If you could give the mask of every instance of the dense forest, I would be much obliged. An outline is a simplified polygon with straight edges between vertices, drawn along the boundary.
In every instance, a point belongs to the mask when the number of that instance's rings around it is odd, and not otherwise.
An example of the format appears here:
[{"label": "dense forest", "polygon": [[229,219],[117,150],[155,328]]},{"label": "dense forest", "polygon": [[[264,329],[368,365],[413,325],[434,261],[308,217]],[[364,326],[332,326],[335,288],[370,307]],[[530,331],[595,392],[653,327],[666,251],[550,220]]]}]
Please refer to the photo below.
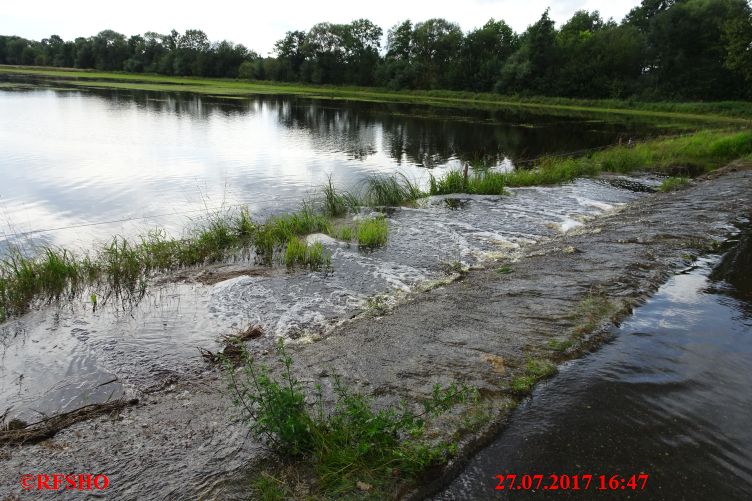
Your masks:
[{"label": "dense forest", "polygon": [[387,87],[391,89],[445,89],[508,94],[563,96],[567,97],[713,100],[752,98],[752,9],[746,0],[645,0],[619,23],[603,19],[598,12],[578,11],[558,29],[547,11],[520,35],[503,21],[491,19],[484,25],[465,34],[457,24],[440,18],[414,23],[408,20],[389,29],[383,47],[384,31],[365,18],[346,24],[318,23],[307,31],[291,31],[275,44],[274,55],[265,58],[241,45],[226,41],[212,43],[200,29],[160,34],[152,32],[128,37],[108,29],[92,37],[66,41],[55,35],[37,42],[14,36],[0,36],[0,64],[52,66],[176,75]]}]

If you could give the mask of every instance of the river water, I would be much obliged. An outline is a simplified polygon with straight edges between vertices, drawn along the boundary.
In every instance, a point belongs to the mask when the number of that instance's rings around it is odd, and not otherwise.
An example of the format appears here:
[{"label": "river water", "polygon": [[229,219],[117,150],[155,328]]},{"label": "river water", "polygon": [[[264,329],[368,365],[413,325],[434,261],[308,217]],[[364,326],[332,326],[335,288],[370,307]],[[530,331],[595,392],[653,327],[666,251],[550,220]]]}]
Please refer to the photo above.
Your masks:
[{"label": "river water", "polygon": [[[191,221],[217,209],[246,204],[256,218],[297,208],[301,200],[332,176],[336,185],[355,189],[367,175],[398,172],[425,183],[431,170],[437,173],[480,158],[498,168],[511,168],[521,159],[595,147],[657,131],[650,125],[588,118],[524,114],[518,111],[459,113],[423,107],[305,100],[289,97],[262,97],[238,100],[175,94],[40,88],[8,90],[0,88],[0,211],[5,225],[3,243],[24,249],[42,243],[84,249],[115,234],[133,237],[157,226],[177,235]],[[552,237],[636,199],[660,180],[621,178],[581,180],[562,186],[511,190],[508,196],[430,197],[413,208],[400,208],[390,213],[388,245],[370,253],[320,235],[316,236],[332,255],[333,271],[326,273],[253,268],[248,262],[233,278],[209,284],[185,279],[153,285],[139,304],[105,303],[94,310],[87,297],[40,307],[0,325],[0,411],[27,420],[128,394],[138,394],[170,378],[184,377],[207,369],[196,348],[217,349],[221,337],[258,322],[269,335],[306,340],[369,308],[370,300],[389,305],[420,287],[452,278],[447,265],[475,266],[492,257],[518,252],[522,246]]]},{"label": "river water", "polygon": [[[93,240],[108,240],[113,234],[138,235],[158,226],[177,234],[193,221],[222,208],[243,205],[257,218],[294,209],[331,176],[337,187],[354,188],[368,175],[400,172],[418,182],[426,183],[429,173],[458,167],[465,161],[482,160],[491,165],[509,168],[521,159],[591,148],[660,132],[653,124],[589,116],[553,116],[510,110],[492,112],[444,110],[421,106],[312,100],[278,96],[243,99],[223,99],[189,94],[100,90],[0,88],[0,243],[26,244],[29,236],[44,243],[87,248]],[[42,232],[37,231],[60,228],[65,230]]]},{"label": "river water", "polygon": [[[614,340],[595,353],[563,366],[557,376],[537,388],[531,398],[514,411],[509,425],[495,442],[470,461],[465,470],[436,500],[485,499],[536,499],[553,497],[554,492],[495,491],[496,475],[515,474],[628,476],[641,473],[649,475],[645,491],[621,493],[644,499],[750,499],[752,495],[752,281],[752,233],[748,229],[733,239],[734,246],[723,255],[707,256],[669,281],[614,332]],[[556,497],[569,496],[579,499],[601,498],[608,493],[592,489],[585,491],[556,492]]]}]

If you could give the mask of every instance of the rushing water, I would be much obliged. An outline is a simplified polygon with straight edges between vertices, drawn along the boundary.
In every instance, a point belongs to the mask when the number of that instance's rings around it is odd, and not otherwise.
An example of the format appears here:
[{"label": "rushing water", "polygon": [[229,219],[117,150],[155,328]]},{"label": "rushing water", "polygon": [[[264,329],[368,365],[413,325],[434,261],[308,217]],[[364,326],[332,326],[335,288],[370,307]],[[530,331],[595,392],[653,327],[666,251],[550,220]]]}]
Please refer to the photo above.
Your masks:
[{"label": "rushing water", "polygon": [[[462,475],[436,500],[492,498],[539,499],[549,493],[516,491],[508,494],[495,491],[497,474],[598,474],[627,476],[637,473],[649,474],[646,490],[631,495],[653,499],[749,499],[752,495],[752,322],[752,232],[746,231],[725,256],[708,256],[674,278],[617,330],[615,340],[588,358],[565,365],[559,375],[536,390],[531,399],[514,412],[510,425],[495,442],[471,461]],[[567,493],[578,499],[600,498],[606,493],[594,490]]]},{"label": "rushing water", "polygon": [[[331,175],[339,186],[354,187],[368,174],[400,172],[425,182],[427,171],[454,168],[463,162],[481,158],[500,168],[510,168],[521,158],[598,146],[638,134],[636,124],[515,113],[438,111],[423,107],[315,101],[284,97],[224,100],[178,94],[38,89],[19,91],[0,90],[0,210],[6,223],[6,241],[25,246],[28,238],[16,234],[48,228],[63,229],[32,234],[32,241],[83,247],[117,233],[132,237],[158,225],[178,234],[189,215],[197,217],[218,206],[247,205],[256,217],[296,208],[302,198]],[[511,190],[508,196],[431,197],[414,208],[400,208],[389,214],[389,241],[385,247],[368,253],[321,235],[315,235],[332,254],[332,273],[247,269],[213,285],[188,280],[152,287],[143,301],[125,308],[111,301],[94,310],[86,297],[44,307],[0,325],[0,401],[17,416],[27,419],[146,389],[167,377],[188,375],[205,369],[196,347],[215,349],[220,336],[259,322],[269,335],[296,338],[312,337],[367,308],[369,299],[383,294],[387,303],[425,283],[447,279],[447,264],[477,265],[489,257],[515,252],[521,245],[547,239],[643,195],[638,189],[656,180],[619,178],[617,182],[582,180],[562,186]],[[640,135],[653,130],[643,125]]]}]

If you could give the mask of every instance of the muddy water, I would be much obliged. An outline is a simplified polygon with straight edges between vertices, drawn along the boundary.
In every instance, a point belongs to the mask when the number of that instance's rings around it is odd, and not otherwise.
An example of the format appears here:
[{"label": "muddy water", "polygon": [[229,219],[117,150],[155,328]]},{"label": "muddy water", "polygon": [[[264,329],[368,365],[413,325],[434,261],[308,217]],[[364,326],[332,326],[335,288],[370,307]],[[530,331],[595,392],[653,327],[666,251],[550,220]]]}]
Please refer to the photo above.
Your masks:
[{"label": "muddy water", "polygon": [[[522,499],[546,497],[546,492],[499,493],[494,490],[496,474],[620,474],[647,473],[650,477],[645,491],[631,496],[652,499],[749,499],[752,494],[752,393],[752,233],[748,230],[735,238],[735,246],[724,255],[708,256],[671,280],[615,332],[615,339],[590,357],[564,365],[559,375],[536,390],[531,399],[513,413],[510,425],[495,442],[471,461],[466,469],[437,500],[507,498]],[[567,493],[577,499],[601,498],[605,493],[593,490]]]}]

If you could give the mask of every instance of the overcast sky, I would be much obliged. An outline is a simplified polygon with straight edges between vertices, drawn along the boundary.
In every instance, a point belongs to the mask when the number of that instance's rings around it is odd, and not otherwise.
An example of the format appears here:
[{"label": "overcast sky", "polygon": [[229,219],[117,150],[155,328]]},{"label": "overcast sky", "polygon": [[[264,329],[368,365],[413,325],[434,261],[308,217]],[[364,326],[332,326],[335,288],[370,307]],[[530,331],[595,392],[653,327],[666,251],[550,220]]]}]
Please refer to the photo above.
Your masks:
[{"label": "overcast sky", "polygon": [[0,34],[40,39],[56,33],[67,40],[80,36],[90,36],[104,29],[111,29],[129,35],[153,31],[164,33],[174,28],[181,32],[189,28],[203,29],[211,40],[227,39],[242,44],[264,55],[272,49],[274,42],[292,29],[306,29],[320,21],[343,23],[359,18],[367,18],[386,30],[404,19],[420,21],[433,17],[442,17],[458,23],[466,31],[482,25],[490,18],[503,19],[519,32],[538,19],[547,6],[551,8],[551,16],[559,25],[578,9],[599,10],[604,18],[612,17],[618,21],[640,0],[331,0],[268,0],[261,2],[218,0],[183,0],[177,1],[143,0],[109,1],[103,0],[28,0],[24,1],[3,2],[0,15]]}]

